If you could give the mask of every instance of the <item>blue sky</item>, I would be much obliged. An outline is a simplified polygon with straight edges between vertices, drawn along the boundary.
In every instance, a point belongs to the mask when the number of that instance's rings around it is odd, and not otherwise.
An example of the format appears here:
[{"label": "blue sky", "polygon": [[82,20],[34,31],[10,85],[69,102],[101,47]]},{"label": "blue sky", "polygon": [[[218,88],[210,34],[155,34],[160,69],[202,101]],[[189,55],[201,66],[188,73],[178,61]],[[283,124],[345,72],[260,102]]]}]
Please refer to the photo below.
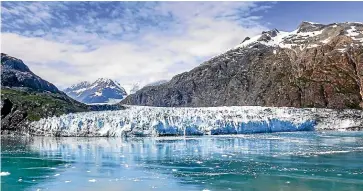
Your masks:
[{"label": "blue sky", "polygon": [[100,77],[106,77],[117,80],[125,85],[137,82],[144,84],[163,79],[169,79],[176,74],[190,70],[204,61],[237,45],[247,36],[254,36],[265,30],[275,28],[286,31],[292,31],[303,21],[326,23],[352,21],[363,22],[363,2],[1,2],[1,16],[2,51],[22,59],[35,73],[62,88],[83,80],[94,80]]}]

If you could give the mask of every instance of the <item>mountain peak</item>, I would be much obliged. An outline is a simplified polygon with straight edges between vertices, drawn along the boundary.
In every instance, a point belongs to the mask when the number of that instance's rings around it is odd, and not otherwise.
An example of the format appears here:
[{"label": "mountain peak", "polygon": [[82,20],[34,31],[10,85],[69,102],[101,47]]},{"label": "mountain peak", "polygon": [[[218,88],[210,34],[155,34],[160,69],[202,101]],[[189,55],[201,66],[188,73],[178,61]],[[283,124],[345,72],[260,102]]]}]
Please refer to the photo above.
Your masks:
[{"label": "mountain peak", "polygon": [[30,72],[30,69],[24,64],[22,60],[8,55],[4,53],[1,53],[1,65],[9,69],[17,70],[23,72]]},{"label": "mountain peak", "polygon": [[108,78],[99,78],[94,82],[97,83],[110,83],[114,81]]},{"label": "mountain peak", "polygon": [[124,88],[122,87],[116,82],[108,78],[98,78],[97,80],[92,83],[86,82],[88,81],[81,82],[68,88],[64,90],[65,93],[78,101],[89,104],[100,103],[108,103],[111,101],[113,102],[118,100],[119,101],[124,98],[127,94]]},{"label": "mountain peak", "polygon": [[272,37],[278,36],[277,35],[279,32],[279,30],[275,28],[273,29],[268,31],[264,31],[260,34],[264,35],[262,34],[267,34]]},{"label": "mountain peak", "polygon": [[12,87],[29,88],[40,92],[47,91],[55,93],[60,93],[57,87],[51,83],[41,78],[35,74],[29,69],[27,65],[24,64],[22,60],[8,55],[1,52],[1,85],[3,86]]},{"label": "mountain peak", "polygon": [[318,23],[311,22],[305,21],[303,21],[298,27],[298,32],[297,30],[298,34],[300,32],[310,32],[320,30],[326,26],[326,25]]},{"label": "mountain peak", "polygon": [[77,83],[70,86],[70,88],[74,89],[75,88],[83,87],[91,85],[89,84],[91,83],[87,81],[83,81],[78,83]]}]

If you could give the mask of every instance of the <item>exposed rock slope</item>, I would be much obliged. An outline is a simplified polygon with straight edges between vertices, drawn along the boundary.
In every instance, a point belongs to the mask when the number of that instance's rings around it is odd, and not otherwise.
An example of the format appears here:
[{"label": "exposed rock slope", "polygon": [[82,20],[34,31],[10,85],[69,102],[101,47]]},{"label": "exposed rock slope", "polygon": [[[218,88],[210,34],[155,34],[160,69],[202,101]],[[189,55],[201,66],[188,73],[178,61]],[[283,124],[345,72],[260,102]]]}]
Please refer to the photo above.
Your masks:
[{"label": "exposed rock slope", "polygon": [[123,104],[155,106],[221,106],[242,105],[312,107],[337,108],[353,108],[357,109],[363,107],[363,23],[336,23],[327,25],[304,22],[294,32],[282,32],[275,29],[271,31],[264,32],[260,35],[252,38],[247,38],[239,45],[223,54],[213,58],[190,71],[175,76],[169,82],[156,86],[145,87],[123,100]]},{"label": "exposed rock slope", "polygon": [[31,71],[30,70],[23,62],[22,60],[15,58],[3,53],[1,53],[1,86],[16,87],[26,87],[30,88],[34,90],[47,91],[54,93],[60,93],[56,86],[42,79]]}]

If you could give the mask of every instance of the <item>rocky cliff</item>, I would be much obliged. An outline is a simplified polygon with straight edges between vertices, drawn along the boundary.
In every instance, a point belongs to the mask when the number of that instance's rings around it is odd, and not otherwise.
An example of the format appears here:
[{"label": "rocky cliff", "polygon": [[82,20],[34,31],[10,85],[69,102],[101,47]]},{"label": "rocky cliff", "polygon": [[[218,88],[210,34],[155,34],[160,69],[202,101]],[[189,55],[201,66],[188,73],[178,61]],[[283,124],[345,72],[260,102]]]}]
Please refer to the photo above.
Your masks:
[{"label": "rocky cliff", "polygon": [[356,109],[363,108],[363,23],[335,23],[326,25],[307,22],[302,22],[294,32],[283,32],[276,29],[264,32],[256,37],[246,38],[241,44],[221,55],[215,57],[205,62],[190,71],[175,76],[169,82],[156,86],[145,87],[125,99],[121,103],[133,105],[162,106],[229,106],[236,105],[277,106],[332,108],[352,108]]}]

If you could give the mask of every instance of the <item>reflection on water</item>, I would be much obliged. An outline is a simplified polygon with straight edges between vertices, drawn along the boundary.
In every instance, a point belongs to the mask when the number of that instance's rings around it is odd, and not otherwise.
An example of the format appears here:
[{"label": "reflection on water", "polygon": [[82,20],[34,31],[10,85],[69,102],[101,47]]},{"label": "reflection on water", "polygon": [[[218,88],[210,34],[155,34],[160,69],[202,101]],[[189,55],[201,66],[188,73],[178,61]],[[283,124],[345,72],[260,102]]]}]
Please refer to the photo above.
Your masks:
[{"label": "reflection on water", "polygon": [[1,171],[11,173],[7,176],[2,176],[1,185],[3,190],[112,190],[259,190],[263,191],[268,190],[296,191],[309,190],[363,190],[363,132],[333,133],[299,132],[301,133],[287,133],[265,134],[233,136],[220,136],[164,138],[92,138],[2,137],[2,167]]}]

